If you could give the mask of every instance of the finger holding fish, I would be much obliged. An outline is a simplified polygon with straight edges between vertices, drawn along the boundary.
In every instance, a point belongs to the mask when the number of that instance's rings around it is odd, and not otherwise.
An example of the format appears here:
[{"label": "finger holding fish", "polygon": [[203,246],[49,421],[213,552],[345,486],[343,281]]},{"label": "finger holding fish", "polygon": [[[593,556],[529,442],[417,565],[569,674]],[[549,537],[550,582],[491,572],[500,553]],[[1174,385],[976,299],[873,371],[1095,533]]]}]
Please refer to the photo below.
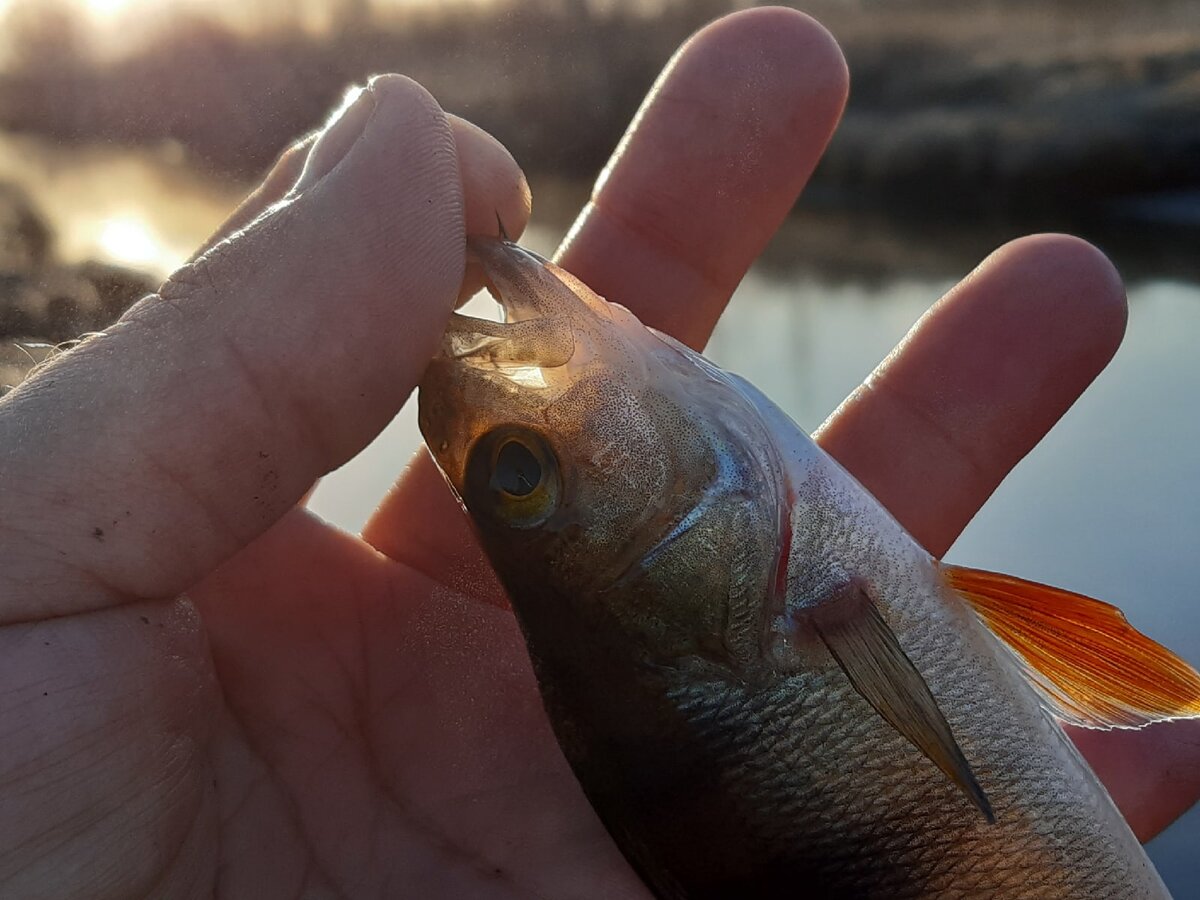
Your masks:
[{"label": "finger holding fish", "polygon": [[[503,220],[509,233],[516,239],[520,236],[529,220],[531,196],[524,173],[514,166],[507,150],[495,138],[471,122],[448,113],[446,117],[453,135],[464,201],[464,225],[466,233],[491,233],[497,216]],[[274,205],[299,192],[317,177],[315,169],[309,167],[309,155],[321,132],[315,131],[289,145],[279,156],[263,180],[192,255],[192,261],[208,252],[212,247],[247,227]],[[467,271],[459,300],[465,299],[481,288],[482,281],[478,273]],[[342,109],[357,97],[356,89],[347,93]],[[336,164],[336,158],[320,168],[327,169]],[[330,118],[335,121],[340,111],[340,107]]]},{"label": "finger holding fish", "polygon": [[1200,720],[1185,719],[1153,724],[1139,730],[1099,730],[1068,727],[1068,733],[1107,788],[1135,833],[1144,842],[1155,837],[1200,801]]},{"label": "finger holding fish", "polygon": [[1109,362],[1122,340],[1127,316],[1124,288],[1111,263],[1093,246],[1068,235],[1043,234],[1017,239],[999,248],[930,308],[899,345],[815,432],[814,437],[884,503],[933,555],[943,555],[1004,477],[1042,438]]}]

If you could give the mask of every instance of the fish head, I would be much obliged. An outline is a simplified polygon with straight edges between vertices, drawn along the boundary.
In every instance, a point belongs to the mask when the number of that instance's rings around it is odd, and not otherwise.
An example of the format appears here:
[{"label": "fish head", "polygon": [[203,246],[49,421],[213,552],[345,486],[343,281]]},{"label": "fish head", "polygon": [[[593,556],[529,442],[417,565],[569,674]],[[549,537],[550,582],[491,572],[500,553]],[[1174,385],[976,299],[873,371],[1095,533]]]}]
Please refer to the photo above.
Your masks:
[{"label": "fish head", "polygon": [[645,327],[631,312],[598,296],[570,273],[507,240],[471,238],[468,247],[505,315],[501,323],[453,314],[441,347],[419,385],[420,426],[430,451],[469,514],[527,632],[572,624],[597,632],[619,632],[622,644],[662,661],[693,653],[724,654],[728,641],[731,564],[724,562],[728,545],[747,531],[746,542],[768,553],[773,536],[748,535],[759,523],[746,520],[746,498],[766,493],[738,477],[740,442],[728,439],[729,422],[738,420],[737,392],[692,351]]}]

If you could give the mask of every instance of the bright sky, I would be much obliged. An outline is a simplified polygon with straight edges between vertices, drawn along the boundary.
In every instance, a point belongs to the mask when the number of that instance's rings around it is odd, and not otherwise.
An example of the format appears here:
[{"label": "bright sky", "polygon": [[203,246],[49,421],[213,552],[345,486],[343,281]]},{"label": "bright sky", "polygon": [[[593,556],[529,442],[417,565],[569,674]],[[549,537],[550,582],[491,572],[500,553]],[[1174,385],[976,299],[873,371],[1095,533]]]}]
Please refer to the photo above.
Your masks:
[{"label": "bright sky", "polygon": [[[270,15],[278,15],[291,8],[314,12],[337,4],[318,0],[298,0],[294,2],[281,2],[277,0],[193,0],[68,0],[69,4],[76,7],[97,21],[102,22],[134,12],[147,12],[164,13],[172,9],[209,10],[222,7],[221,14],[234,16],[248,12],[252,14],[266,12]],[[370,0],[370,4],[382,10],[435,5],[440,0]],[[0,15],[16,4],[19,0],[0,0]],[[463,2],[486,2],[486,0],[463,0]]]},{"label": "bright sky", "polygon": [[[76,8],[96,26],[107,28],[117,25],[135,25],[142,19],[162,20],[177,11],[209,15],[240,24],[255,24],[259,22],[302,19],[320,23],[334,9],[343,4],[345,0],[60,0],[66,5]],[[368,4],[382,12],[433,6],[447,3],[447,0],[367,0]],[[30,0],[0,0],[0,15],[21,3]],[[491,0],[448,0],[454,5],[481,5]]]},{"label": "bright sky", "polygon": [[[96,50],[103,56],[119,55],[136,47],[142,39],[176,14],[183,13],[217,19],[232,27],[250,29],[280,23],[298,24],[317,33],[327,27],[335,11],[352,6],[356,0],[54,0],[57,5],[77,10],[81,21],[87,24]],[[367,4],[383,14],[439,5],[483,5],[493,0],[366,0]],[[19,8],[36,10],[41,0],[0,0],[0,37],[5,14]]]}]

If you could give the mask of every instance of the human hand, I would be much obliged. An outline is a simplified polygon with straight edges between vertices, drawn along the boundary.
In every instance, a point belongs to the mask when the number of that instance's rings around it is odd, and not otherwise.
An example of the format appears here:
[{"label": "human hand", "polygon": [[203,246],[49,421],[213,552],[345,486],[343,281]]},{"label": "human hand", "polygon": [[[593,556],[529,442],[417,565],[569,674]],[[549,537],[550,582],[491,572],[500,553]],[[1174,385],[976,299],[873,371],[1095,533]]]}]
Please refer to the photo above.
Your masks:
[{"label": "human hand", "polygon": [[[426,97],[403,81],[377,84],[375,115],[339,165],[346,137],[296,149],[230,224],[255,224],[207,253],[109,332],[49,366],[0,405],[3,603],[0,616],[0,894],[19,896],[447,896],[646,897],[586,804],[546,725],[520,634],[458,508],[422,454],[358,539],[336,531],[295,506],[316,477],[352,455],[384,425],[416,383],[458,292],[464,231],[494,231],[494,210],[515,235],[528,215],[519,171],[503,151],[463,123],[451,130]],[[834,127],[846,95],[846,73],[834,42],[807,18],[784,10],[752,10],[710,27],[676,60],[560,259],[593,287],[696,346],[704,342],[737,281],[790,208]],[[871,383],[838,411],[819,437],[934,553],[942,552],[1002,477],[1072,402],[1114,351],[1124,324],[1123,292],[1106,260],[1078,240],[1041,236],[1006,246],[942,301]],[[1140,834],[1150,835],[1198,794],[1194,723],[1180,723],[1085,744]],[[305,166],[299,193],[262,219]]]}]

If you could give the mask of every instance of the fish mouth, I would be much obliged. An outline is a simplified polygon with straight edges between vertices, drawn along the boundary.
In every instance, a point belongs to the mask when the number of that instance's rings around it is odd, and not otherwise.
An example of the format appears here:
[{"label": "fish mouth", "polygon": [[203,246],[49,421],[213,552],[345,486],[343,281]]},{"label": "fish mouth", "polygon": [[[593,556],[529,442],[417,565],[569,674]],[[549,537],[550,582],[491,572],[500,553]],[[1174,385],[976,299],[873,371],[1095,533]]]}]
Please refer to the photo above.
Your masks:
[{"label": "fish mouth", "polygon": [[504,312],[500,322],[454,313],[450,317],[440,349],[440,356],[501,374],[516,374],[520,380],[521,370],[557,368],[566,365],[575,354],[576,344],[570,305],[562,295],[571,293],[557,274],[560,270],[541,256],[506,239],[472,236],[467,241],[468,265],[477,266],[483,273],[486,288]]},{"label": "fish mouth", "polygon": [[453,313],[448,323],[439,354],[447,359],[499,371],[523,367],[556,368],[567,364],[574,355],[575,343],[569,321],[559,317],[515,322],[496,322]]},{"label": "fish mouth", "polygon": [[421,380],[419,395],[419,424],[427,444],[460,496],[466,455],[474,440],[500,422],[539,422],[555,399],[571,387],[590,354],[579,345],[588,339],[583,304],[569,283],[571,276],[538,255],[506,239],[471,236],[467,242],[468,265],[483,274],[485,287],[502,309],[502,322],[452,312],[440,344]]},{"label": "fish mouth", "polygon": [[472,235],[467,237],[466,250],[468,268],[474,266],[482,271],[487,289],[505,311],[505,321],[513,322],[542,317],[554,311],[547,309],[543,296],[546,280],[545,275],[554,265],[544,257],[505,238]]}]

